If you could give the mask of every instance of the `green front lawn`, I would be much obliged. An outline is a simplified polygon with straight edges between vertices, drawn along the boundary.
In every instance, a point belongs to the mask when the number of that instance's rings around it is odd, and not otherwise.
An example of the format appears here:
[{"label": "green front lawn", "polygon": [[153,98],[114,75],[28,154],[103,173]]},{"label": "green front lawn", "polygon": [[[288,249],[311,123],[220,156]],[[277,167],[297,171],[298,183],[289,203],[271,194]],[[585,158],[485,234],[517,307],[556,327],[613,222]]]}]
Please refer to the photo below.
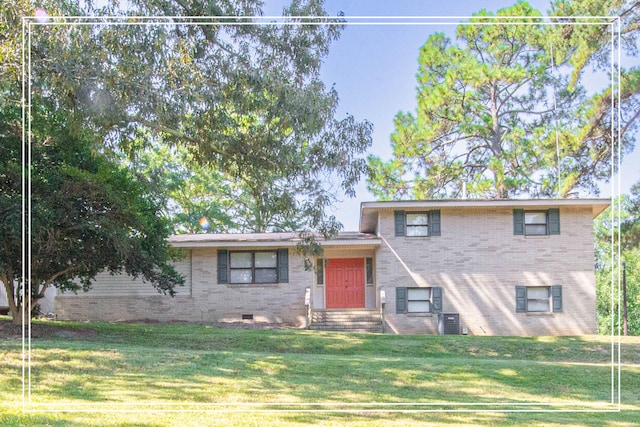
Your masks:
[{"label": "green front lawn", "polygon": [[326,333],[297,330],[268,330],[222,329],[211,326],[46,322],[35,324],[31,355],[31,402],[22,407],[22,341],[18,338],[0,338],[0,425],[102,426],[239,425],[410,425],[467,424],[494,425],[568,424],[573,425],[632,425],[640,419],[640,337],[623,338],[622,355],[622,413],[611,402],[611,345],[609,337],[531,337],[407,336]]}]

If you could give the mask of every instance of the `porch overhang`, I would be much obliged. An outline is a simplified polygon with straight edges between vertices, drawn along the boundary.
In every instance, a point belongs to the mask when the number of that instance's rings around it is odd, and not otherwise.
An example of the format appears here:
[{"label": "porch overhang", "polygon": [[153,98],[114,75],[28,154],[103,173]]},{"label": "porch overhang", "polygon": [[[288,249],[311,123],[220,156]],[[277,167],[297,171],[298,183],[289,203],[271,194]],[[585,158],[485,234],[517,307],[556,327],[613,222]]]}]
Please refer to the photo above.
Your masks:
[{"label": "porch overhang", "polygon": [[[168,237],[168,241],[173,247],[182,248],[235,248],[250,247],[254,248],[285,247],[296,247],[304,241],[300,233],[289,232],[287,233],[235,233],[207,234],[209,233],[176,235]],[[314,234],[315,240],[323,247],[344,247],[375,248],[381,246],[381,239],[371,233],[349,232],[342,232],[329,239],[325,239],[320,235]]]}]

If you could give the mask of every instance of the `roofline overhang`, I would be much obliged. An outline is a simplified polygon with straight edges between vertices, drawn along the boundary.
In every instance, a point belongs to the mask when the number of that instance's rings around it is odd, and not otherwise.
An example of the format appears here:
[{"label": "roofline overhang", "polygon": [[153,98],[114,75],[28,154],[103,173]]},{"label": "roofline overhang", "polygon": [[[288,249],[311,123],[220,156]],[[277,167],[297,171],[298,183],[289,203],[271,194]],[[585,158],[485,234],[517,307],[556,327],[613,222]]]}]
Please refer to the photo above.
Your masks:
[{"label": "roofline overhang", "polygon": [[420,208],[424,209],[435,208],[482,208],[491,207],[514,208],[557,207],[591,207],[593,218],[595,218],[611,205],[611,199],[597,198],[567,198],[565,199],[446,199],[424,200],[362,202],[360,210],[360,219],[359,230],[364,233],[363,222],[365,214],[372,211],[377,211],[381,209],[405,209]]},{"label": "roofline overhang", "polygon": [[[170,237],[169,242],[172,247],[179,248],[241,248],[245,247],[260,248],[284,248],[297,247],[301,240],[258,241],[256,240],[218,240],[214,241],[200,240],[184,241],[174,242]],[[364,239],[366,240],[358,239],[323,240],[317,242],[323,247],[333,247],[356,246],[363,248],[375,248],[381,246],[381,239],[375,238]]]}]

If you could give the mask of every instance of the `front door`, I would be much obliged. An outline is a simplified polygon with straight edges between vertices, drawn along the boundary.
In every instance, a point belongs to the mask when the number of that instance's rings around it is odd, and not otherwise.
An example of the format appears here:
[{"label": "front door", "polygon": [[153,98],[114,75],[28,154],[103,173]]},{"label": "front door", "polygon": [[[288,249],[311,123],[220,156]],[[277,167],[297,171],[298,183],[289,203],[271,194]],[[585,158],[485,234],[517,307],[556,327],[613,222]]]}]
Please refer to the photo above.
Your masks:
[{"label": "front door", "polygon": [[326,281],[326,308],[365,308],[365,302],[364,258],[354,258],[352,259],[329,259],[325,269]]}]

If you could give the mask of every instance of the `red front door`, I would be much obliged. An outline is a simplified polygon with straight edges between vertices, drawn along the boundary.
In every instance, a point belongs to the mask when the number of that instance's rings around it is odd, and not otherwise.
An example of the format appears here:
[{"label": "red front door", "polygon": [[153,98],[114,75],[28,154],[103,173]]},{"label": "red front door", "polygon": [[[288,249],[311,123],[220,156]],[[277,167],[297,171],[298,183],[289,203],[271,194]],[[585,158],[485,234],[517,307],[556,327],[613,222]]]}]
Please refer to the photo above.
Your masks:
[{"label": "red front door", "polygon": [[352,259],[329,259],[328,263],[325,269],[326,279],[326,308],[365,308],[365,302],[364,259],[358,258]]}]

